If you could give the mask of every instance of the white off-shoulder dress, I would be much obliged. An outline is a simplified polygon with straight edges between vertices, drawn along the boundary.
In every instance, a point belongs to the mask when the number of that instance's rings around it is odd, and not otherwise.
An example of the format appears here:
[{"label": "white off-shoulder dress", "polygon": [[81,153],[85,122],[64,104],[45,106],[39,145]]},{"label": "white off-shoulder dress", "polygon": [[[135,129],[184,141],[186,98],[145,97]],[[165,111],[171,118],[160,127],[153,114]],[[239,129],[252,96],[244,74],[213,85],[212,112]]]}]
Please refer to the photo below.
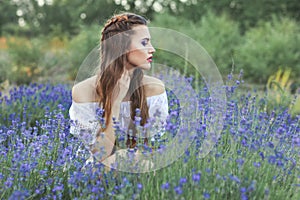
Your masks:
[{"label": "white off-shoulder dress", "polygon": [[[87,149],[96,142],[96,134],[100,127],[100,124],[96,114],[99,107],[99,103],[97,102],[78,103],[73,101],[69,111],[70,118],[72,121],[70,128],[70,133],[79,138],[84,144]],[[152,119],[153,122],[150,128],[151,136],[150,140],[153,141],[156,134],[157,135],[162,136],[165,132],[164,128],[168,114],[168,101],[166,91],[158,95],[147,97],[147,102],[149,115],[149,119]],[[122,102],[120,106],[119,125],[122,130],[127,130],[131,119],[130,114],[130,101]]]}]

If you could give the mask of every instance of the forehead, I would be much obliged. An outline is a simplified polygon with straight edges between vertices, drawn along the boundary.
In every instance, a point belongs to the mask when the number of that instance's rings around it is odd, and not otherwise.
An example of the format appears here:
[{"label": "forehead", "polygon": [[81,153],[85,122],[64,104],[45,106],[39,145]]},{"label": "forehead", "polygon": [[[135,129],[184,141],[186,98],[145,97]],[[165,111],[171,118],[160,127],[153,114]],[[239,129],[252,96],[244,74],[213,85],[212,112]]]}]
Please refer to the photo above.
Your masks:
[{"label": "forehead", "polygon": [[141,38],[150,38],[150,35],[148,27],[145,25],[139,25],[132,28],[132,29],[134,32],[133,36]]}]

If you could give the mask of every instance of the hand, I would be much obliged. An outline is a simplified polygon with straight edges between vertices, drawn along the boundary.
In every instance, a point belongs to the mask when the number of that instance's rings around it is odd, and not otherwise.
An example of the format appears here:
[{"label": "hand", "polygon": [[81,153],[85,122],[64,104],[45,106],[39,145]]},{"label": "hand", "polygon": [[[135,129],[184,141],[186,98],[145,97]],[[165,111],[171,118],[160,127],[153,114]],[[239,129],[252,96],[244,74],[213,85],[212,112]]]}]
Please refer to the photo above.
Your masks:
[{"label": "hand", "polygon": [[[122,149],[118,150],[112,155],[102,161],[103,164],[107,166],[114,166],[114,164],[117,164],[119,168],[122,167],[120,168],[125,169],[129,171],[134,170],[131,172],[134,172],[135,171],[137,166],[141,167],[140,170],[145,171],[152,171],[150,170],[154,168],[154,163],[150,160],[142,159],[142,153],[138,150],[135,152],[133,152],[133,155],[129,155],[127,149]],[[106,172],[110,171],[110,167],[107,167],[106,169],[107,171]],[[114,168],[117,169],[119,169],[118,168]],[[117,158],[118,156],[118,160]]]},{"label": "hand", "polygon": [[128,91],[130,83],[131,78],[130,77],[129,71],[126,69],[124,69],[124,71],[117,83],[115,87],[113,92],[112,99],[113,101],[122,102],[126,95]]}]

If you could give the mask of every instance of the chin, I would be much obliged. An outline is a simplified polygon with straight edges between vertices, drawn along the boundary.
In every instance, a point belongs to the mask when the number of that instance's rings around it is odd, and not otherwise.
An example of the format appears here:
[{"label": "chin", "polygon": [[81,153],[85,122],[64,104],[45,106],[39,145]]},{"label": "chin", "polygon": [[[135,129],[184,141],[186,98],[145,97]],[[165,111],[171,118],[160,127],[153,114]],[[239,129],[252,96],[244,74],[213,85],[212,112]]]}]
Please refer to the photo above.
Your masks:
[{"label": "chin", "polygon": [[144,64],[136,67],[144,70],[149,70],[151,68],[151,64],[150,63],[146,63],[148,64]]}]

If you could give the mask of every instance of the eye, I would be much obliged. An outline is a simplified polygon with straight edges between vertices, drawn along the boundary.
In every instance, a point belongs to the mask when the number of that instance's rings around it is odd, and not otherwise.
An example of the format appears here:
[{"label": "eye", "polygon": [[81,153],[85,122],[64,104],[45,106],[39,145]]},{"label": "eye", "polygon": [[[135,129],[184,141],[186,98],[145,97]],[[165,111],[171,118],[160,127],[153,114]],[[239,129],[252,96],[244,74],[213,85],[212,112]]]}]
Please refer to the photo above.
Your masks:
[{"label": "eye", "polygon": [[148,38],[144,38],[141,42],[142,45],[144,46],[148,45],[149,41],[149,39]]},{"label": "eye", "polygon": [[146,46],[148,42],[147,40],[142,40],[141,44],[144,46]]}]

